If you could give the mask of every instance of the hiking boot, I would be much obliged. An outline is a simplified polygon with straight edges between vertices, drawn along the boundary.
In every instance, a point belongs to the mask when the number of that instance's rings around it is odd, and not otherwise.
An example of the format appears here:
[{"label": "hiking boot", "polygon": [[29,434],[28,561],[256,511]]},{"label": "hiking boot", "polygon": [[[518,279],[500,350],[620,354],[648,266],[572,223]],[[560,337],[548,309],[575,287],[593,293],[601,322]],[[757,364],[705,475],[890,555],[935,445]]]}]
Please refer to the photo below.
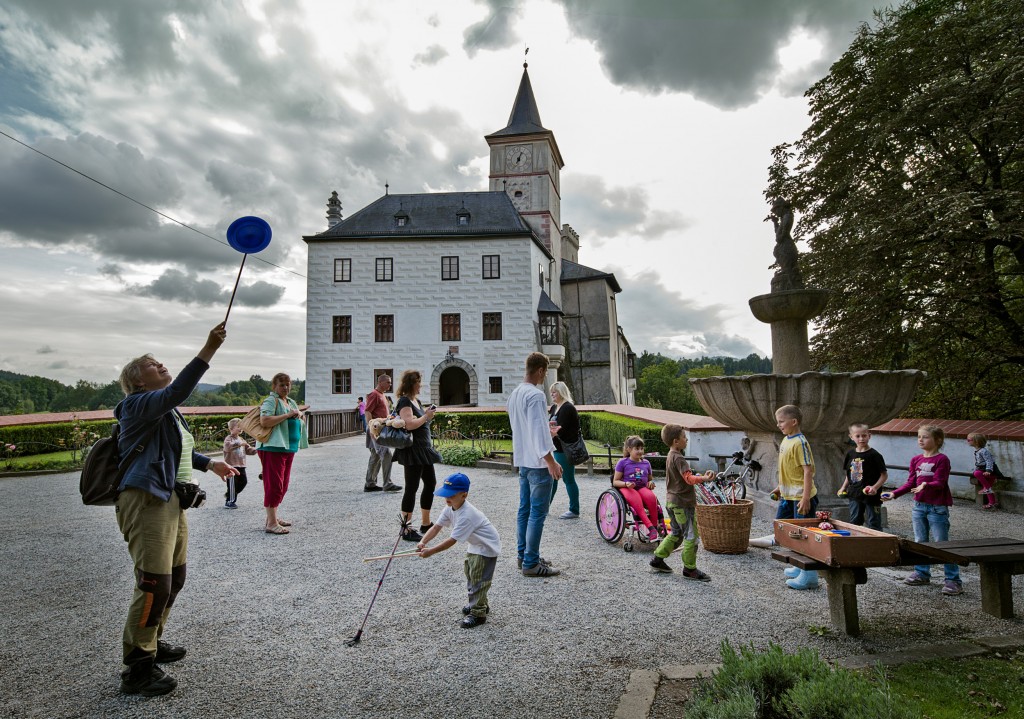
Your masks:
[{"label": "hiking boot", "polygon": [[[550,567],[552,565],[551,561],[547,560],[543,557],[539,559],[539,564]],[[523,565],[523,559],[518,557],[517,564],[518,569],[522,569]]]},{"label": "hiking boot", "polygon": [[[404,487],[389,482],[383,486],[383,491],[390,492],[394,492],[401,491]],[[373,491],[372,489],[368,491]]]},{"label": "hiking boot", "polygon": [[160,664],[177,662],[185,657],[187,651],[184,647],[171,645],[163,641],[158,641],[157,646],[157,651],[155,657],[155,662]]},{"label": "hiking boot", "polygon": [[486,617],[482,616],[468,615],[460,622],[460,626],[467,629],[474,628],[486,622]]},{"label": "hiking boot", "polygon": [[955,580],[946,580],[942,590],[942,594],[950,596],[955,596],[963,593],[962,582]]},{"label": "hiking boot", "polygon": [[930,578],[916,571],[914,571],[904,579],[904,584],[911,586],[922,586],[930,584]]},{"label": "hiking boot", "polygon": [[382,491],[381,487],[375,484],[373,485],[365,485],[363,492],[375,492]]},{"label": "hiking boot", "polygon": [[542,563],[539,563],[531,567],[522,569],[522,575],[529,577],[545,577],[556,576],[560,574],[560,571]]},{"label": "hiking boot", "polygon": [[[467,605],[462,608],[462,614],[467,616],[471,614],[472,610],[472,605]],[[485,614],[489,614],[489,608],[485,609]]]},{"label": "hiking boot", "polygon": [[133,664],[123,671],[119,688],[122,693],[147,697],[161,696],[170,692],[176,688],[178,682],[155,664],[152,658]]},{"label": "hiking boot", "polygon": [[667,573],[673,573],[672,568],[661,558],[656,556],[650,560],[649,564],[656,572]]},{"label": "hiking boot", "polygon": [[710,582],[711,580],[710,576],[697,568],[691,569],[684,568],[683,573],[683,577],[686,579],[703,582]]}]

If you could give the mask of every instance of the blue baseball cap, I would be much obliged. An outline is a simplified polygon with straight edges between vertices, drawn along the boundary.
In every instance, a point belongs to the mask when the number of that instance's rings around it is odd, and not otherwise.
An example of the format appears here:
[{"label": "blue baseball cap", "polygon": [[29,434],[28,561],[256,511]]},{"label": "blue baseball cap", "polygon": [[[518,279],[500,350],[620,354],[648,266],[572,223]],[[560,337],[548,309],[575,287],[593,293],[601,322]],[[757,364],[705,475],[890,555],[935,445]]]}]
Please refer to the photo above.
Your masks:
[{"label": "blue baseball cap", "polygon": [[454,473],[448,477],[443,481],[442,486],[435,491],[435,496],[444,497],[451,497],[462,492],[468,492],[470,485],[470,480],[464,473]]}]

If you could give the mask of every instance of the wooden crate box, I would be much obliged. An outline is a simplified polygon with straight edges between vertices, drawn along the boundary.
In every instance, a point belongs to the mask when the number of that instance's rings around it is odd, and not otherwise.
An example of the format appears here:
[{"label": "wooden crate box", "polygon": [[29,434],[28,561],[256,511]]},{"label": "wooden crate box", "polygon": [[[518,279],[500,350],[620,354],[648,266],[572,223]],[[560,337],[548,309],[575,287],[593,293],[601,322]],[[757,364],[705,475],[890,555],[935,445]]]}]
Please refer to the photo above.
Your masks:
[{"label": "wooden crate box", "polygon": [[850,531],[850,536],[833,535],[816,528],[821,521],[817,519],[774,520],[774,535],[777,544],[833,567],[867,567],[896,565],[900,559],[899,538],[890,534],[836,520],[829,520],[836,529]]}]

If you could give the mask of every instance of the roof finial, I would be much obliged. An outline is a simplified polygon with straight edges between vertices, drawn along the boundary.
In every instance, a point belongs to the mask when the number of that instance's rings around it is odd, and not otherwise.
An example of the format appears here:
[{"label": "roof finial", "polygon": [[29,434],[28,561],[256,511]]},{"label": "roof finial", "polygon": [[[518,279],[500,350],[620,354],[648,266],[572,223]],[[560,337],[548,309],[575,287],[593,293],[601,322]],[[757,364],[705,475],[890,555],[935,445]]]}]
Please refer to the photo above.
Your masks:
[{"label": "roof finial", "polygon": [[386,195],[390,194],[389,193],[389,185],[386,179],[385,185]]},{"label": "roof finial", "polygon": [[529,51],[529,49],[528,45],[525,49],[524,56],[524,61],[523,66],[525,70],[528,66],[528,64],[525,60],[526,56],[527,56]]}]

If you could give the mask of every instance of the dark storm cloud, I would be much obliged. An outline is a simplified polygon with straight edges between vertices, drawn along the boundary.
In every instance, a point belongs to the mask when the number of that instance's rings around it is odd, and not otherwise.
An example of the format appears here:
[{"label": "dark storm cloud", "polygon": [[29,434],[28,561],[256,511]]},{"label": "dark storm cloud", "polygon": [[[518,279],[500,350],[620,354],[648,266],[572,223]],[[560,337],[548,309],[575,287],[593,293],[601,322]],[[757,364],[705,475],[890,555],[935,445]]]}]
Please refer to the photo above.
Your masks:
[{"label": "dark storm cloud", "polygon": [[[631,278],[615,274],[624,291],[617,297],[618,323],[627,330],[627,337],[632,348],[637,352],[646,351],[673,357],[681,356],[722,355],[742,357],[758,351],[751,341],[736,335],[728,335],[721,332],[725,319],[725,308],[718,305],[702,306],[664,286],[654,272],[645,272]],[[685,352],[670,346],[673,340],[693,349]]]},{"label": "dark storm cloud", "polygon": [[609,187],[601,177],[588,175],[572,175],[570,180],[573,191],[566,194],[563,203],[563,217],[573,217],[573,228],[586,240],[605,239],[628,234],[639,239],[657,239],[669,232],[682,230],[690,224],[682,214],[670,209],[652,209],[647,191],[639,187]]},{"label": "dark storm cloud", "polygon": [[[798,94],[827,71],[827,67],[847,48],[859,23],[871,20],[876,0],[733,0],[646,0],[624,3],[619,0],[555,0],[564,7],[571,31],[594,42],[601,55],[603,67],[614,83],[646,92],[681,91],[722,108],[736,108],[751,104],[779,70],[776,51],[787,43],[795,29],[804,28],[823,43],[823,57],[782,89]],[[508,47],[524,40],[512,32],[508,11],[500,0],[486,0],[490,15],[473,28],[486,40],[483,47]]]},{"label": "dark storm cloud", "polygon": [[[176,269],[168,269],[159,277],[148,285],[130,285],[127,290],[134,295],[190,305],[208,306],[219,304],[227,305],[230,298],[230,290],[211,280],[198,278],[195,274],[188,274]],[[261,280],[247,286],[240,286],[234,302],[239,305],[255,307],[270,307],[277,303],[283,295],[285,289]]]}]

